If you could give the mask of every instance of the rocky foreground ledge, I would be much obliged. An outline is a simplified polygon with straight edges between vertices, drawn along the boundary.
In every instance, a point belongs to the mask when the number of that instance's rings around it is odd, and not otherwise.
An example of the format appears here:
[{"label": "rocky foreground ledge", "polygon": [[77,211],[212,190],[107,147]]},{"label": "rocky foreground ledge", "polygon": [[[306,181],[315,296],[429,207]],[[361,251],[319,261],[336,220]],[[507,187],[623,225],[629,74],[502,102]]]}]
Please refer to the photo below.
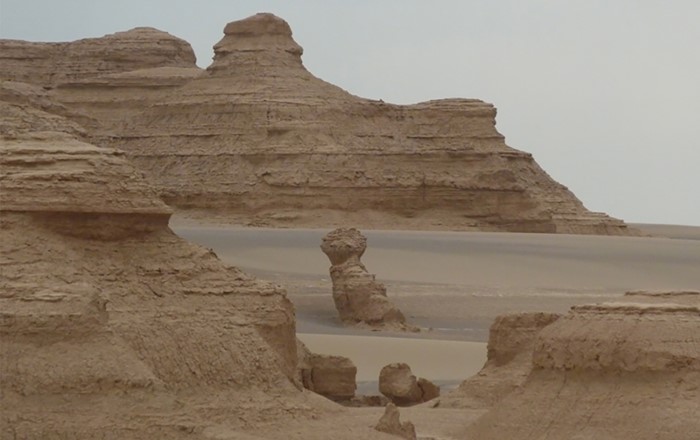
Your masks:
[{"label": "rocky foreground ledge", "polygon": [[157,188],[161,197],[181,214],[255,225],[290,226],[352,226],[374,228],[439,229],[628,235],[638,233],[619,220],[587,210],[572,193],[541,169],[530,154],[510,148],[495,127],[496,107],[476,99],[443,99],[411,105],[397,105],[357,97],[310,74],[302,64],[302,47],[294,41],[289,24],[272,14],[260,14],[226,25],[223,38],[214,47],[214,61],[206,70],[198,69],[190,44],[164,32],[147,27],[69,43],[35,43],[0,39],[0,80],[29,83],[49,89],[50,97],[63,105],[86,127],[88,139],[95,145],[121,149]]}]

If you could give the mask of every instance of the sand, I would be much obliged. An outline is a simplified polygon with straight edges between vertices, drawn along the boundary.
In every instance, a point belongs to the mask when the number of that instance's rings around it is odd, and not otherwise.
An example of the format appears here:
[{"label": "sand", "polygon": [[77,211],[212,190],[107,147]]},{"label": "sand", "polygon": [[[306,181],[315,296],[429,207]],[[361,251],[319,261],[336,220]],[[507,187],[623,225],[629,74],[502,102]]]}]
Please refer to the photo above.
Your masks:
[{"label": "sand", "polygon": [[[488,335],[488,328],[496,315],[508,312],[535,311],[565,312],[574,304],[613,300],[628,290],[694,290],[700,285],[700,241],[654,237],[618,237],[507,233],[383,231],[366,230],[368,249],[362,259],[373,274],[387,286],[388,295],[406,315],[410,323],[432,331],[400,335],[408,337],[486,342]],[[213,227],[183,225],[174,220],[171,225],[182,237],[213,249],[222,260],[261,277],[282,284],[296,308],[298,331],[305,333],[371,335],[371,332],[342,326],[333,305],[327,260],[319,248],[321,238],[328,230]]]},{"label": "sand", "polygon": [[408,363],[415,375],[435,381],[445,389],[453,388],[465,378],[477,373],[486,362],[486,344],[478,342],[443,340],[415,339],[393,337],[316,334],[298,333],[297,335],[311,351],[321,354],[341,355],[352,359],[357,368],[357,378],[359,391],[377,393],[376,385],[381,368],[389,363],[398,362]]},{"label": "sand", "polygon": [[633,227],[637,228],[644,233],[653,235],[654,236],[670,238],[693,240],[700,240],[700,226],[673,225],[663,224],[656,224],[638,223],[629,225]]},{"label": "sand", "polygon": [[422,328],[418,333],[377,332],[343,325],[339,320],[332,299],[327,259],[318,246],[327,230],[214,227],[178,223],[175,219],[170,226],[183,237],[213,249],[221,259],[246,271],[283,285],[295,306],[299,336],[315,352],[348,356],[358,367],[358,393],[376,393],[379,370],[388,363],[399,361],[409,363],[415,374],[434,381],[447,390],[478,371],[485,361],[488,330],[496,315],[508,312],[536,311],[567,312],[572,305],[616,300],[627,290],[672,290],[697,289],[700,283],[700,241],[654,237],[622,237],[505,233],[386,231],[366,230],[368,249],[362,261],[387,287],[389,296],[405,313],[409,322]]}]

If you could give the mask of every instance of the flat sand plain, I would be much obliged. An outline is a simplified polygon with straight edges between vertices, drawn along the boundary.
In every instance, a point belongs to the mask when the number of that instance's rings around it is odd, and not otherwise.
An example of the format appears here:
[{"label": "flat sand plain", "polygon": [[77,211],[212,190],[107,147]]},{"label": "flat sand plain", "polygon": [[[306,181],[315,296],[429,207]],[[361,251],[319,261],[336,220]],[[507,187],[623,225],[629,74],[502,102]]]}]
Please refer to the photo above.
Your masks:
[{"label": "flat sand plain", "polygon": [[700,239],[700,228],[689,227],[665,229],[661,224],[648,228],[656,235],[666,232],[681,238],[592,236],[507,233],[394,231],[362,230],[368,238],[368,248],[362,259],[369,271],[386,284],[389,296],[403,311],[411,323],[423,329],[417,333],[389,333],[344,326],[337,318],[331,294],[332,286],[328,274],[329,262],[320,249],[321,238],[329,230],[311,229],[272,229],[184,224],[176,220],[170,223],[174,231],[185,238],[214,250],[222,260],[255,275],[283,285],[296,308],[298,333],[311,349],[318,352],[348,356],[357,364],[359,386],[371,389],[381,367],[386,363],[400,361],[409,363],[416,374],[450,386],[478,371],[484,360],[489,326],[497,314],[522,311],[551,311],[564,313],[574,304],[610,301],[630,290],[700,290]]}]

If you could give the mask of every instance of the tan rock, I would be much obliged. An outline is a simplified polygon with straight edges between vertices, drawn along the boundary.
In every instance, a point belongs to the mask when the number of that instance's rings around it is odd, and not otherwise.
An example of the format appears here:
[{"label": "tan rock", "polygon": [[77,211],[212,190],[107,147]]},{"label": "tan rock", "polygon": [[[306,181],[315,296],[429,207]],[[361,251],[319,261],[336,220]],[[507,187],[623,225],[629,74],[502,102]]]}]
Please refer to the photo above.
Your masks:
[{"label": "tan rock", "polygon": [[700,346],[696,333],[700,325],[700,305],[697,294],[679,294],[629,295],[613,303],[576,306],[566,315],[540,331],[534,346],[532,371],[518,391],[511,394],[467,429],[465,437],[485,440],[506,438],[535,439],[544,437],[589,439],[600,438],[620,439],[624,438],[674,440],[694,440],[700,432],[700,421],[696,416],[700,399]]},{"label": "tan rock", "polygon": [[436,398],[440,396],[440,387],[436,385],[430,381],[424,378],[418,378],[417,384],[420,389],[422,394],[421,399],[422,401],[426,402]]},{"label": "tan rock", "polygon": [[[36,439],[54,437],[82,439],[102,437],[107,426],[110,434],[124,439],[177,438],[183,422],[186,429],[219,421],[213,413],[235,413],[252,421],[262,412],[259,404],[250,404],[274,391],[285,400],[299,394],[292,384],[296,370],[294,309],[280,287],[254,279],[223,263],[210,251],[184,241],[167,228],[170,210],[119,151],[95,147],[78,139],[79,127],[62,117],[16,101],[0,103],[0,261],[0,360],[0,437]],[[187,421],[177,414],[187,413]]]},{"label": "tan rock", "polygon": [[299,359],[298,370],[303,387],[309,390],[335,401],[346,401],[355,397],[357,369],[351,360],[343,356],[322,355],[313,353],[297,338],[297,352]]},{"label": "tan rock", "polygon": [[370,274],[360,260],[366,249],[366,238],[355,228],[339,228],[328,233],[322,240],[321,248],[331,261],[330,273],[333,284],[333,298],[341,320],[348,323],[363,323],[372,326],[395,326],[399,328],[405,327],[405,318],[402,312],[387,298],[385,286],[376,280],[374,275]]},{"label": "tan rock", "polygon": [[418,379],[413,375],[409,366],[404,363],[393,363],[383,367],[380,372],[379,381],[379,391],[397,405],[404,406],[411,405],[427,401],[439,396],[440,390],[436,385],[426,379],[422,378]]},{"label": "tan rock", "polygon": [[375,427],[376,430],[401,437],[408,440],[417,440],[416,431],[414,425],[409,421],[401,423],[400,420],[400,416],[398,408],[392,403],[388,403],[386,406],[385,412]]},{"label": "tan rock", "polygon": [[464,408],[479,409],[492,407],[503,398],[517,389],[524,383],[532,369],[532,354],[537,336],[541,330],[556,321],[561,316],[557,313],[526,312],[501,315],[496,318],[490,328],[487,350],[487,361],[478,374],[463,381],[458,388],[439,398],[438,406],[445,408]]},{"label": "tan rock", "polygon": [[214,46],[214,63],[204,72],[196,68],[190,45],[163,32],[145,27],[96,39],[54,44],[0,40],[0,78],[53,86],[55,96],[72,111],[90,115],[98,121],[88,127],[92,143],[125,150],[136,166],[145,172],[167,202],[186,215],[202,214],[248,224],[326,226],[330,224],[412,229],[473,229],[507,231],[618,234],[636,234],[621,221],[588,210],[568,189],[551,179],[527,153],[510,148],[495,127],[496,108],[476,99],[443,99],[405,106],[360,98],[313,76],[302,66],[302,49],[294,40],[288,23],[272,14],[259,14],[226,25],[222,40]]},{"label": "tan rock", "polygon": [[58,43],[41,43],[16,40],[0,40],[0,79],[18,81],[47,87],[76,82],[105,75],[158,67],[194,67],[196,59],[191,46],[185,41],[153,28],[142,27],[97,38],[88,38],[72,42]]},{"label": "tan rock", "polygon": [[356,385],[356,377],[357,369],[351,360],[345,357],[339,356],[312,354],[309,360],[311,367],[311,385],[310,390],[336,401],[351,399],[355,395]]}]

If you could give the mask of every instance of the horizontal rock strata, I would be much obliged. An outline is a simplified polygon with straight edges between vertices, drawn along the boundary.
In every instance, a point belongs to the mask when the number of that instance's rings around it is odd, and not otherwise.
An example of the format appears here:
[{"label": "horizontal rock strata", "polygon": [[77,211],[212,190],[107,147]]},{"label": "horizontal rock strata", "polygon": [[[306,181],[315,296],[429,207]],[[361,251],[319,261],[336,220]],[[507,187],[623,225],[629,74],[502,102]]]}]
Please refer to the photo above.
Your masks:
[{"label": "horizontal rock strata", "polygon": [[[75,137],[76,125],[32,107],[0,101],[0,262],[0,438],[100,438],[106,435],[129,439],[202,437],[187,430],[228,421],[233,408],[253,424],[261,411],[273,414],[281,405],[268,396],[296,396],[299,392],[293,384],[296,368],[294,310],[280,287],[254,279],[220,262],[212,252],[178,238],[167,226],[171,211],[119,151],[95,147]],[[26,124],[42,131],[32,131]]]},{"label": "horizontal rock strata", "polygon": [[98,121],[89,127],[92,143],[124,149],[137,167],[144,171],[168,203],[183,213],[252,224],[326,226],[352,224],[363,227],[385,227],[611,234],[636,234],[621,221],[587,210],[568,189],[551,179],[528,154],[509,147],[495,127],[496,108],[475,99],[445,99],[410,105],[396,105],[356,97],[311,75],[301,63],[302,48],[294,41],[289,24],[268,13],[227,24],[223,39],[215,45],[214,63],[204,72],[196,68],[190,46],[166,33],[142,28],[97,39],[51,45],[0,40],[7,68],[0,70],[0,77],[54,87],[53,94],[70,109],[88,114]]},{"label": "horizontal rock strata", "polygon": [[458,388],[441,397],[437,406],[451,408],[467,408],[480,409],[492,407],[522,385],[526,380],[532,369],[532,354],[537,337],[540,331],[557,320],[561,316],[553,313],[533,312],[501,315],[497,317],[490,328],[487,350],[487,361],[483,368],[474,376],[462,382]]},{"label": "horizontal rock strata", "polygon": [[356,228],[338,228],[328,233],[322,240],[321,248],[331,262],[330,273],[333,285],[333,299],[340,318],[344,323],[369,325],[370,327],[417,331],[418,329],[406,324],[405,316],[387,297],[385,286],[376,280],[374,275],[370,274],[360,260],[366,249],[367,239]]},{"label": "horizontal rock strata", "polygon": [[700,310],[696,295],[681,294],[647,295],[647,301],[637,301],[639,295],[630,295],[615,303],[576,306],[566,315],[542,330],[535,343],[532,358],[532,370],[524,384],[471,426],[465,435],[469,438],[490,439],[512,438],[525,439],[554,438],[611,439],[632,438],[645,439],[692,440],[700,433],[700,421],[697,417],[700,385]]}]

